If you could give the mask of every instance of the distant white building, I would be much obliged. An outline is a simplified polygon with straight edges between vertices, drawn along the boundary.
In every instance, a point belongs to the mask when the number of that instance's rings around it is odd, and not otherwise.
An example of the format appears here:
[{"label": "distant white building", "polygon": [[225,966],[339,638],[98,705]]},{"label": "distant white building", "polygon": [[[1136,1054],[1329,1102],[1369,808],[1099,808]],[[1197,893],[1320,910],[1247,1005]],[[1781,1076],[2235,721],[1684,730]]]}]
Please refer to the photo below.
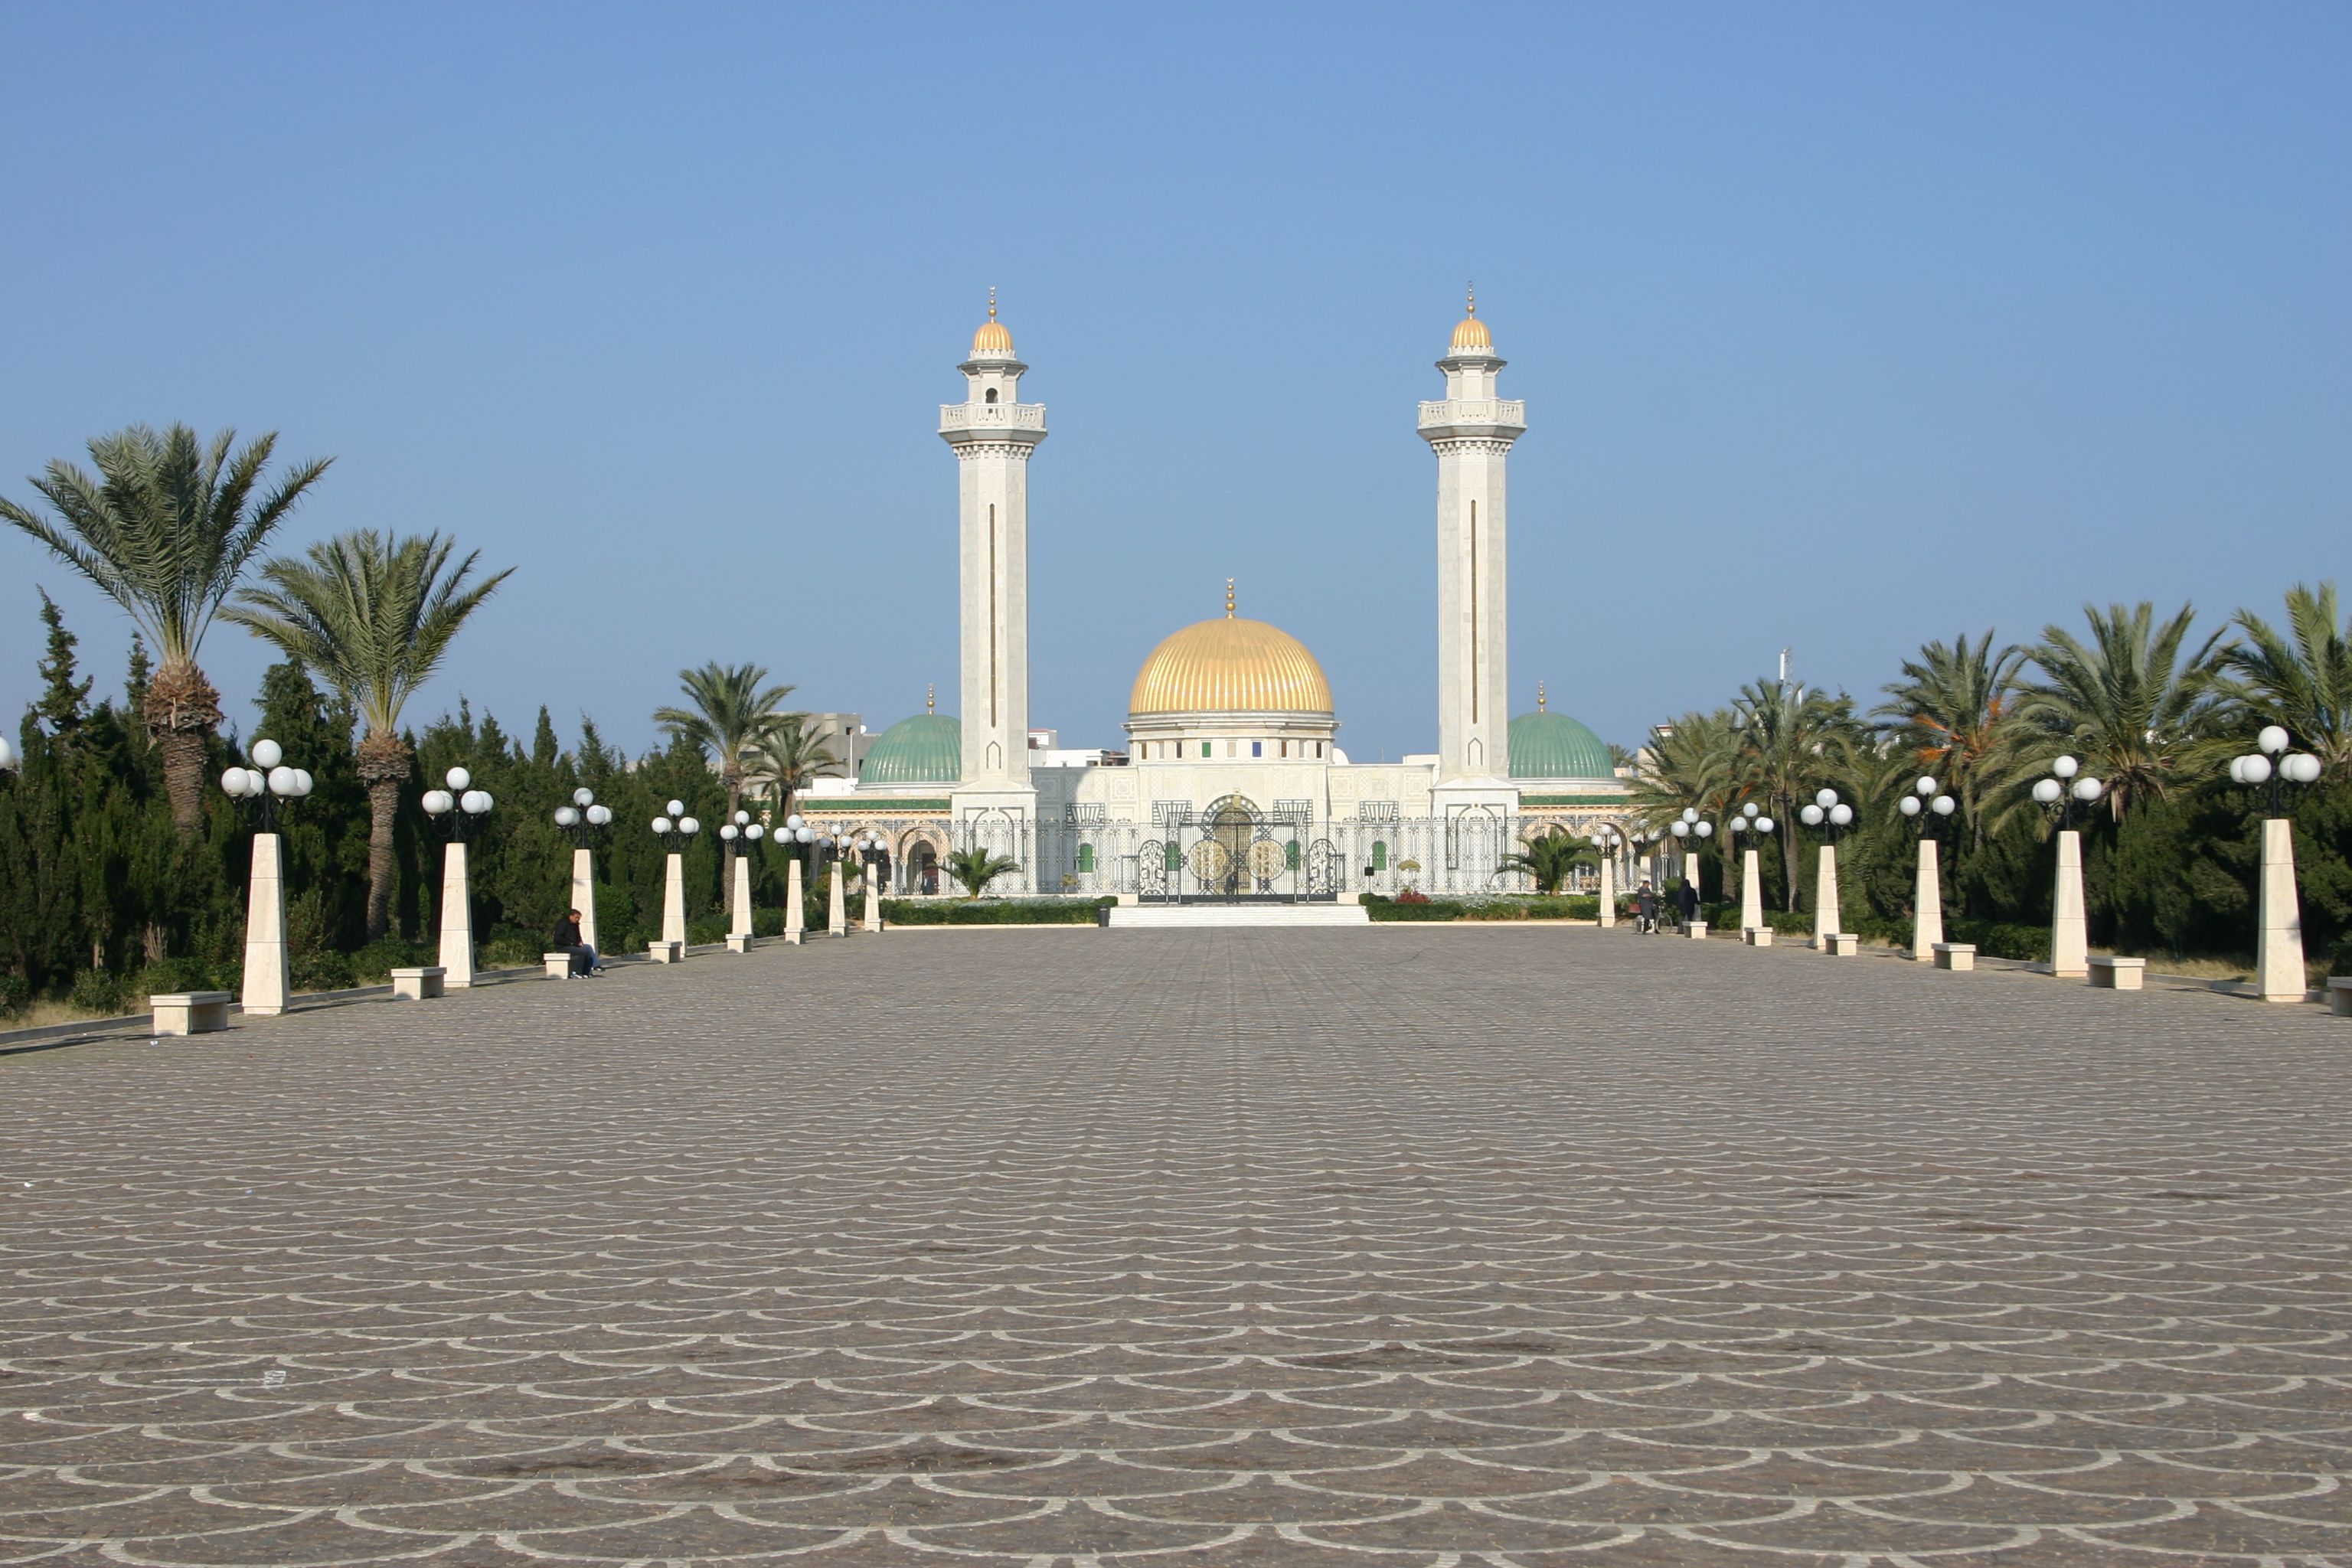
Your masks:
[{"label": "distant white building", "polygon": [[1502,858],[1531,836],[1629,823],[1629,789],[1601,740],[1538,694],[1534,710],[1507,715],[1507,457],[1525,427],[1523,404],[1499,397],[1500,359],[1473,303],[1439,363],[1445,396],[1421,405],[1418,429],[1437,460],[1438,750],[1393,763],[1352,763],[1339,747],[1337,704],[1322,667],[1305,646],[1273,624],[1240,616],[1230,579],[1223,613],[1171,634],[1146,658],[1130,689],[1126,751],[1062,748],[1056,731],[1031,727],[1027,714],[1027,469],[1046,432],[1045,406],[1018,401],[1024,365],[992,305],[963,363],[967,399],[941,407],[940,433],[958,456],[961,588],[961,717],[929,711],[897,723],[858,749],[856,780],[805,796],[805,811],[832,829],[878,830],[894,847],[895,882],[910,891],[932,886],[937,862],[951,847],[987,846],[1021,864],[998,888],[1182,898],[1330,899],[1366,889],[1500,890],[1525,886]]}]

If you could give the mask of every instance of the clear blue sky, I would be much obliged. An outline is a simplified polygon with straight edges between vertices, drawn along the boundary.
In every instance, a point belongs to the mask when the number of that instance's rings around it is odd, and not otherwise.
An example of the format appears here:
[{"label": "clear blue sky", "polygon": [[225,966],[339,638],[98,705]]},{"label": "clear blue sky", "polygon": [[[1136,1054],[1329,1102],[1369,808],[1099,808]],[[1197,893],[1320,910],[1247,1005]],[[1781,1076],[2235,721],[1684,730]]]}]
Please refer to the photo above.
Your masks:
[{"label": "clear blue sky", "polygon": [[[1622,742],[1767,669],[1786,644],[1804,677],[1871,693],[1923,639],[1990,626],[2024,637],[2092,599],[2193,600],[2212,617],[2352,566],[2352,6],[2109,5],[838,6],[11,5],[0,10],[0,176],[13,231],[1,255],[0,494],[30,501],[22,476],[131,421],[281,430],[284,452],[339,458],[286,544],[353,526],[446,531],[519,572],[411,712],[421,722],[464,693],[519,729],[548,702],[568,742],[581,709],[636,747],[682,665],[750,659],[878,727],[955,689],[954,461],[932,432],[993,283],[1053,428],[1032,472],[1033,716],[1076,743],[1116,743],[1132,672],[1155,640],[1221,607],[1223,579],[1325,662],[1359,759],[1434,746],[1433,462],[1412,428],[1471,276],[1531,426],[1513,457],[1511,679]],[[59,596],[107,684],[119,683],[124,624],[13,530],[0,541],[0,702],[13,714],[35,689],[37,580]],[[204,654],[241,725],[264,657],[246,633],[216,627]]]}]

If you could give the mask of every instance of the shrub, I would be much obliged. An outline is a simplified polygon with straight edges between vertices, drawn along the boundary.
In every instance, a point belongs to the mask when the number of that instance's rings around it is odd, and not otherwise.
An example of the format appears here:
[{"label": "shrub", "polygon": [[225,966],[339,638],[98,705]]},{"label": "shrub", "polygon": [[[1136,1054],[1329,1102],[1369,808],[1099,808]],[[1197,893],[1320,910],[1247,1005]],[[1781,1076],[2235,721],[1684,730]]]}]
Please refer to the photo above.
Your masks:
[{"label": "shrub", "polygon": [[689,945],[706,945],[720,943],[730,932],[730,921],[729,917],[718,915],[708,915],[688,920],[687,929],[687,941]]},{"label": "shrub", "polygon": [[298,992],[315,992],[345,989],[356,984],[353,963],[350,956],[329,949],[315,949],[292,954],[289,965],[290,988]]},{"label": "shrub", "polygon": [[478,961],[483,968],[536,967],[547,949],[541,940],[510,928],[501,928],[479,949]]},{"label": "shrub", "polygon": [[107,971],[94,969],[79,972],[73,983],[68,998],[72,1005],[86,1012],[103,1016],[118,1016],[123,1012],[125,1004],[121,984],[118,978]]},{"label": "shrub", "polygon": [[1118,903],[1116,898],[1087,900],[883,900],[883,915],[886,925],[923,926],[942,925],[1093,924],[1098,909]]},{"label": "shrub", "polygon": [[1949,942],[1973,943],[1980,955],[2032,963],[2049,962],[2051,954],[2051,931],[2047,926],[1990,921],[1948,921],[1947,938]]},{"label": "shrub", "polygon": [[0,975],[0,1019],[18,1017],[29,1009],[32,994],[29,981],[20,974]]},{"label": "shrub", "polygon": [[148,996],[206,990],[234,989],[232,985],[224,984],[205,962],[196,957],[185,956],[165,959],[145,966],[138,974],[133,984],[136,994]]},{"label": "shrub", "polygon": [[352,984],[373,984],[387,982],[392,969],[436,963],[438,952],[394,935],[387,935],[365,945],[348,956]]},{"label": "shrub", "polygon": [[780,909],[761,907],[753,909],[753,935],[761,937],[778,937],[782,934],[784,924],[784,911]]}]

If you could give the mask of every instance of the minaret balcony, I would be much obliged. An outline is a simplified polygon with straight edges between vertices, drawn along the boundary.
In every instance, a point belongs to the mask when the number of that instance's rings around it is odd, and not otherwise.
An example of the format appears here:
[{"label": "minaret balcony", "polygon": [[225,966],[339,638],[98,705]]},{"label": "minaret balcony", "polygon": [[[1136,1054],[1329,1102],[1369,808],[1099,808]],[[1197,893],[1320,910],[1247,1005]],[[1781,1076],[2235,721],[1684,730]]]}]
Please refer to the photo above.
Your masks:
[{"label": "minaret balcony", "polygon": [[1424,439],[1438,440],[1488,438],[1509,442],[1526,432],[1523,400],[1447,400],[1421,402],[1418,427]]},{"label": "minaret balcony", "polygon": [[961,433],[1015,432],[1034,432],[1042,435],[1045,429],[1045,405],[1006,403],[992,404],[970,402],[941,405],[940,433],[944,437]]},{"label": "minaret balcony", "polygon": [[1515,426],[1524,431],[1524,400],[1436,400],[1420,402],[1419,425],[1423,427],[1476,425]]}]

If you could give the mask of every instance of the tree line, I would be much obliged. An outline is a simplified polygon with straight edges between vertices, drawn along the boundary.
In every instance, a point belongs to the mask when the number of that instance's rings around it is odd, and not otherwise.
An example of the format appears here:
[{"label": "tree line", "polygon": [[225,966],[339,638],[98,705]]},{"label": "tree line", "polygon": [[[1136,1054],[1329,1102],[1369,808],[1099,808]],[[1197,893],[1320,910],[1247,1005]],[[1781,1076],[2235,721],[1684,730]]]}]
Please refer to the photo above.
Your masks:
[{"label": "tree line", "polygon": [[[2030,957],[2049,926],[2055,812],[2033,800],[2032,787],[2059,755],[2072,755],[2105,786],[2098,805],[2080,816],[2092,941],[2126,953],[2237,958],[2252,952],[2261,820],[2271,813],[2269,789],[2235,783],[2229,764],[2273,723],[2323,764],[2319,783],[2290,794],[2307,956],[2352,973],[2352,636],[2331,583],[2288,591],[2283,624],[2244,608],[2200,639],[2192,605],[2159,621],[2152,605],[2087,606],[2082,631],[2050,625],[2035,641],[1998,646],[1993,632],[1929,643],[1905,661],[1869,711],[1848,694],[1764,679],[1741,687],[1728,702],[1662,725],[1637,766],[1639,799],[1645,819],[1662,828],[1690,807],[1717,828],[1701,851],[1703,897],[1728,901],[1738,896],[1740,842],[1727,824],[1750,801],[1779,826],[1759,858],[1769,905],[1798,912],[1812,893],[1799,810],[1825,786],[1853,805],[1857,819],[1839,846],[1845,926],[1865,935],[1908,938],[1919,824],[1940,835],[1948,917],[2011,956]],[[1925,775],[1958,805],[1946,823],[1903,816],[1898,802]]]},{"label": "tree line", "polygon": [[[274,432],[244,444],[176,426],[128,428],[88,443],[93,472],[58,459],[31,481],[44,511],[0,497],[0,515],[111,598],[133,623],[121,690],[93,700],[75,635],[46,592],[39,595],[47,639],[12,768],[0,780],[0,1012],[47,995],[103,1010],[155,989],[236,985],[241,962],[247,812],[213,784],[245,755],[197,656],[215,620],[244,627],[285,656],[262,679],[259,730],[318,781],[311,795],[282,806],[295,983],[309,990],[372,978],[421,957],[436,925],[440,826],[420,809],[426,783],[462,764],[496,801],[492,826],[471,849],[477,921],[490,960],[532,961],[568,900],[571,834],[552,816],[585,787],[614,813],[599,844],[600,921],[607,948],[631,947],[657,933],[666,848],[643,828],[674,799],[713,828],[686,845],[691,913],[718,921],[721,824],[756,787],[779,804],[839,764],[756,664],[682,671],[684,703],[655,714],[668,744],[640,758],[624,757],[583,717],[574,746],[562,748],[544,707],[528,741],[465,705],[418,731],[403,726],[408,698],[442,666],[459,631],[507,578],[437,534],[395,537],[359,529],[268,560],[262,553],[328,471],[331,458],[297,462],[273,476]],[[761,902],[774,910],[782,899],[782,858],[754,857]]]}]

